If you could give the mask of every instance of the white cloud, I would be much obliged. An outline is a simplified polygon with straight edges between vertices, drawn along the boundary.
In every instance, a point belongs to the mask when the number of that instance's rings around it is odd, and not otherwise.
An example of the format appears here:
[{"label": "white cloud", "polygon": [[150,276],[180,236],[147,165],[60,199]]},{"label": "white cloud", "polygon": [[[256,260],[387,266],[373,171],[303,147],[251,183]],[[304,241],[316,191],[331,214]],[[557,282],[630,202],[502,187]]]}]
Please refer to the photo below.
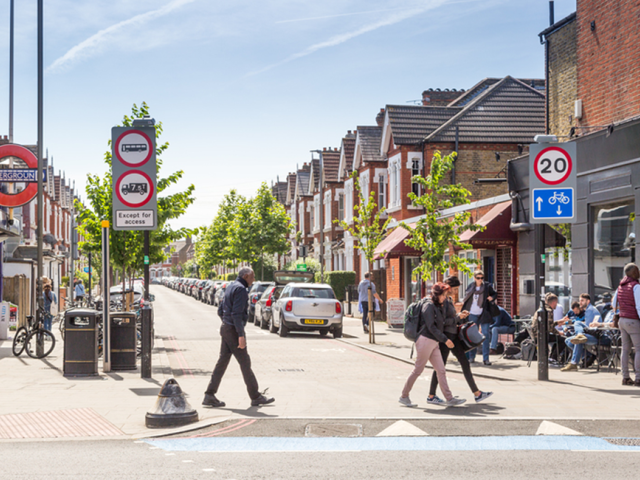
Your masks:
[{"label": "white cloud", "polygon": [[48,72],[54,72],[59,71],[73,62],[90,57],[94,55],[109,42],[118,39],[114,34],[119,34],[121,30],[131,26],[138,26],[160,17],[164,16],[187,4],[192,3],[197,0],[173,0],[162,7],[133,17],[101,30],[87,39],[76,45],[69,50],[62,56],[55,60],[46,70]]},{"label": "white cloud", "polygon": [[323,49],[337,46],[359,36],[376,30],[380,28],[396,24],[434,9],[448,2],[445,0],[433,0],[420,7],[404,11],[388,16],[384,19],[361,27],[353,31],[332,36],[328,40],[312,45],[301,51],[291,55],[283,60],[272,64],[253,72],[248,73],[246,76],[251,76],[266,72],[274,68],[298,59],[312,54]]}]

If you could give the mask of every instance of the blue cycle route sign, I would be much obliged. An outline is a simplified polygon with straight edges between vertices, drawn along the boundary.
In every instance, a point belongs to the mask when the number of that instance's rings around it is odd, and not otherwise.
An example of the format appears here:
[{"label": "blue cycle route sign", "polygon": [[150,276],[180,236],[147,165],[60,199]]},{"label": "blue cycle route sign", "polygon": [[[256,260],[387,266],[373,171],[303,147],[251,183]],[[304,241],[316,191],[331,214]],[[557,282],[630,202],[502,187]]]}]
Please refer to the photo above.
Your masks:
[{"label": "blue cycle route sign", "polygon": [[572,219],[575,215],[575,201],[573,188],[537,188],[532,190],[532,217],[536,220],[547,220],[551,223],[557,222],[562,223],[564,221]]}]

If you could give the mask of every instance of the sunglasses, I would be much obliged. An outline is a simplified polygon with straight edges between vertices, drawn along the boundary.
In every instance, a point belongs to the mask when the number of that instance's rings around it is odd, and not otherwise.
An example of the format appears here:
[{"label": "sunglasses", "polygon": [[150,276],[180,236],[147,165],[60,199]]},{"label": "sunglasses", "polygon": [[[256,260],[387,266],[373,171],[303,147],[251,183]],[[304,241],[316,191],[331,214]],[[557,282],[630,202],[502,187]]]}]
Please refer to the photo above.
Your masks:
[{"label": "sunglasses", "polygon": [[479,279],[484,279],[484,277],[482,276],[477,276],[474,278]]}]

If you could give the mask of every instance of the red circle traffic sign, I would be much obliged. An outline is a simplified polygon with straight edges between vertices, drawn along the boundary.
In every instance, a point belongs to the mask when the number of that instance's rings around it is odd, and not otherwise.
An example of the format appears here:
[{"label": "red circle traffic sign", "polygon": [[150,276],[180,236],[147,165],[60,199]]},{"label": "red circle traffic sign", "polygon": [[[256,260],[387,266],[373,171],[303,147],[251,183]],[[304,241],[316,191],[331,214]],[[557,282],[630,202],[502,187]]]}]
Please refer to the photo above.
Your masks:
[{"label": "red circle traffic sign", "polygon": [[[9,207],[18,207],[26,204],[33,200],[37,194],[37,182],[29,183],[25,189],[18,193],[14,194],[0,193],[0,206]],[[37,157],[28,149],[20,145],[12,144],[0,145],[0,159],[8,156],[12,156],[21,159],[27,164],[28,168],[37,169],[38,165]]]},{"label": "red circle traffic sign", "polygon": [[[115,192],[119,200],[125,205],[132,208],[138,208],[144,206],[152,198],[154,191],[154,186],[152,180],[146,173],[139,170],[131,170],[126,172],[117,179]],[[136,203],[136,198],[141,199]]]},{"label": "red circle traffic sign", "polygon": [[542,149],[534,160],[534,171],[537,178],[543,183],[549,185],[557,185],[563,182],[569,178],[573,167],[571,158],[567,151],[557,146],[552,146]]},{"label": "red circle traffic sign", "polygon": [[145,164],[152,157],[152,147],[153,143],[147,134],[139,130],[132,129],[124,132],[116,139],[115,152],[118,160],[128,167],[139,167]]}]

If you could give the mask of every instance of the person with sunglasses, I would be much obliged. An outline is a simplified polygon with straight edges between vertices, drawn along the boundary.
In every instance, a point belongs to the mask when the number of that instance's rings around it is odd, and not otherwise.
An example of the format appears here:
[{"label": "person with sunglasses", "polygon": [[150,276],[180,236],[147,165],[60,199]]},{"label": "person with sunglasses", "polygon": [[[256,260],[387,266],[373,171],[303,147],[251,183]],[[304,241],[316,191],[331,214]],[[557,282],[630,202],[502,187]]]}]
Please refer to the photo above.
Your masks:
[{"label": "person with sunglasses", "polygon": [[[482,347],[483,361],[484,365],[492,365],[489,359],[491,338],[491,326],[493,319],[490,309],[490,303],[495,300],[497,293],[491,284],[484,280],[485,276],[483,270],[477,270],[474,275],[475,282],[470,284],[465,293],[462,310],[469,312],[469,320],[477,324],[482,333],[485,337]],[[468,352],[469,359],[470,363],[474,363],[477,350],[475,349]]]}]

